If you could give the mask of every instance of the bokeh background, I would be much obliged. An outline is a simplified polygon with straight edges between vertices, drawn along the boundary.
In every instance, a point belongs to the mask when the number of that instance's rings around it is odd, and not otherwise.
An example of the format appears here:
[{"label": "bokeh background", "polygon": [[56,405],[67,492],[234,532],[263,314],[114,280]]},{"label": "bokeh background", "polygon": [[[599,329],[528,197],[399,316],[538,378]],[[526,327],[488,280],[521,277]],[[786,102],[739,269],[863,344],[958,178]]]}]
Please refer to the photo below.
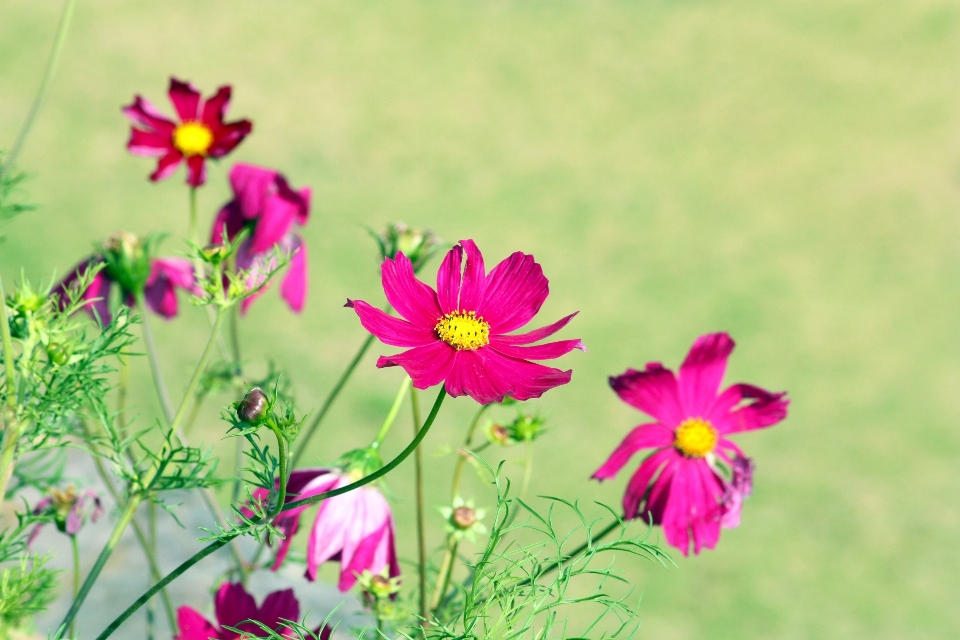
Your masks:
[{"label": "bokeh background", "polygon": [[[80,3],[53,92],[21,160],[37,210],[6,226],[0,272],[8,283],[22,270],[33,280],[65,272],[110,231],[173,231],[165,251],[182,252],[188,216],[183,174],[158,185],[145,180],[153,164],[124,152],[128,128],[118,109],[139,92],[169,111],[164,89],[172,73],[211,91],[222,82],[235,86],[230,116],[252,118],[255,132],[211,176],[199,199],[206,222],[227,197],[226,170],[238,159],[274,167],[315,192],[308,242],[311,284],[305,313],[292,316],[273,291],[255,305],[241,326],[252,371],[271,357],[290,375],[304,410],[315,409],[364,336],[353,314],[341,307],[346,296],[381,301],[374,249],[365,229],[396,220],[433,229],[447,241],[474,237],[491,263],[518,249],[535,254],[552,283],[543,321],[580,309],[565,337],[582,336],[590,351],[564,358],[574,380],[537,403],[554,428],[538,443],[532,492],[618,503],[627,473],[601,487],[587,478],[640,416],[614,398],[605,377],[656,359],[675,366],[699,334],[726,329],[739,341],[727,377],[789,391],[794,403],[785,424],[737,440],[757,461],[756,489],[738,530],[725,531],[717,549],[667,569],[632,559],[624,563],[627,577],[643,593],[641,638],[946,638],[960,629],[960,507],[960,395],[960,306],[955,285],[960,279],[960,5],[936,0],[540,2],[305,2],[100,0]],[[56,1],[1,0],[0,17],[0,144],[10,144],[35,91],[62,5]],[[375,348],[311,449],[317,464],[372,438],[400,380],[399,372],[374,370]],[[203,311],[188,307],[179,320],[156,326],[172,388],[181,388],[206,335]],[[426,451],[439,452],[460,440],[472,403],[462,398],[448,405]],[[405,556],[412,555],[410,464],[391,480]],[[442,503],[452,458],[428,455],[433,503]],[[222,428],[213,402],[201,425],[208,443],[218,444]],[[406,409],[387,446],[397,452],[409,435]],[[88,634],[100,630],[109,611],[87,613]],[[146,421],[157,409],[144,391],[136,400]],[[147,364],[137,360],[134,377],[147,389]],[[489,505],[490,491],[477,479],[474,496]],[[517,474],[520,451],[509,451],[507,473]],[[128,589],[115,595],[114,610],[133,597]]]}]

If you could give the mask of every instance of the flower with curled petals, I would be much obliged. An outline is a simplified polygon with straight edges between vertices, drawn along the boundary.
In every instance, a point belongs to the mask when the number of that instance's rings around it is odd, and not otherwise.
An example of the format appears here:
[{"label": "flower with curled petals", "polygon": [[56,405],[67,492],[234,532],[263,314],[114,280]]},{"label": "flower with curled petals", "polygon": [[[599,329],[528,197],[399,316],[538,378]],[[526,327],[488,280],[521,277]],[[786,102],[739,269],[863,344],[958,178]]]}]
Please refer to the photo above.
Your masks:
[{"label": "flower with curled petals", "polygon": [[625,518],[647,517],[663,527],[667,541],[687,556],[692,544],[694,554],[704,548],[713,549],[719,539],[721,527],[732,528],[739,525],[742,502],[752,491],[753,462],[727,436],[771,426],[786,418],[788,402],[784,393],[772,393],[752,385],[734,384],[720,392],[720,386],[734,342],[725,332],[698,337],[676,375],[658,363],[649,363],[643,371],[629,369],[624,374],[610,378],[610,385],[624,401],[656,419],[632,430],[592,477],[601,481],[614,477],[639,450],[654,449],[632,476],[623,499]]},{"label": "flower with curled petals", "polygon": [[168,95],[178,115],[178,122],[174,122],[156,109],[149,101],[137,95],[131,105],[121,110],[134,124],[127,147],[131,154],[150,157],[159,157],[157,168],[149,177],[154,182],[170,177],[183,161],[187,166],[187,182],[192,188],[204,185],[206,178],[206,158],[221,158],[234,149],[253,130],[250,120],[223,122],[231,95],[231,86],[221,86],[213,96],[204,101],[200,93],[192,84],[171,78]]},{"label": "flower with curled petals", "polygon": [[[96,522],[103,513],[103,508],[101,500],[98,494],[90,489],[78,494],[74,486],[70,485],[63,489],[51,488],[46,497],[37,502],[33,511],[34,515],[47,515],[52,517],[54,523],[59,531],[70,536],[76,536],[83,525],[87,514],[87,505],[92,506],[89,515],[91,522]],[[35,525],[27,541],[28,547],[38,535],[44,525],[43,523]]]},{"label": "flower with curled petals", "polygon": [[531,361],[557,358],[575,349],[586,350],[579,338],[533,345],[563,328],[577,313],[572,314],[548,326],[521,334],[510,334],[532,320],[548,296],[548,281],[534,257],[517,251],[486,273],[481,253],[472,240],[462,240],[448,252],[438,272],[436,291],[416,278],[410,260],[402,253],[381,263],[382,283],[388,301],[403,318],[393,317],[361,300],[347,300],[366,329],[386,344],[409,349],[399,354],[380,357],[377,367],[401,366],[412,379],[415,388],[424,389],[442,383],[451,396],[468,395],[481,404],[501,401],[508,396],[520,401],[540,397],[545,391],[570,382],[571,372],[545,366]]},{"label": "flower with curled petals", "polygon": [[[218,589],[215,599],[215,612],[217,624],[212,624],[199,612],[188,606],[180,607],[177,612],[177,620],[178,632],[175,636],[176,640],[235,640],[242,637],[258,637],[265,632],[254,622],[259,622],[281,635],[293,637],[293,633],[283,622],[288,621],[299,621],[299,604],[292,589],[279,590],[268,594],[259,608],[253,596],[246,591],[241,583],[225,583]],[[245,635],[242,635],[225,627],[237,629]]]},{"label": "flower with curled petals", "polygon": [[[301,236],[293,229],[307,224],[310,211],[311,191],[307,186],[295,191],[280,172],[239,162],[231,170],[228,177],[235,197],[221,209],[215,219],[211,233],[211,242],[217,244],[224,242],[224,229],[227,240],[231,240],[245,227],[251,228],[250,236],[239,246],[235,266],[250,273],[249,287],[254,288],[263,284],[263,274],[275,269],[274,247],[291,256],[288,270],[281,283],[280,293],[294,312],[301,312],[305,302],[307,287],[307,259],[306,246]],[[244,299],[240,308],[244,314],[254,300],[263,293],[263,289]]]}]

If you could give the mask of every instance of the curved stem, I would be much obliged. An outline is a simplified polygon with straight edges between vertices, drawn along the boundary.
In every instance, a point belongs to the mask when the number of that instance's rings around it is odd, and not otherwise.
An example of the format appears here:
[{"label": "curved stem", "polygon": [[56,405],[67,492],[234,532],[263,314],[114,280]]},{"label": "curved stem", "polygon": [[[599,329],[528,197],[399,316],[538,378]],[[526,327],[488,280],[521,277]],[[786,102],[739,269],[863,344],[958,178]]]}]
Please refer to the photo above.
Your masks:
[{"label": "curved stem", "polygon": [[154,339],[143,295],[138,296],[138,306],[141,311],[141,319],[144,342],[157,395],[167,424],[171,424],[173,417],[172,405],[163,375],[159,360],[159,356]]},{"label": "curved stem", "polygon": [[393,424],[399,411],[405,396],[411,384],[411,378],[405,375],[389,412],[385,419],[377,436],[371,447],[377,449],[379,448]]},{"label": "curved stem", "polygon": [[[423,427],[407,447],[396,457],[377,471],[348,485],[306,498],[284,504],[280,511],[287,511],[300,507],[315,504],[327,498],[347,493],[379,479],[394,469],[413,453],[426,436],[435,420],[446,394],[442,386]],[[242,534],[245,530],[236,530],[215,541],[184,562],[157,583],[122,613],[98,636],[96,640],[105,640],[148,600],[159,590],[165,587],[196,564],[225,545],[231,540]]]},{"label": "curved stem", "polygon": [[[463,469],[468,455],[462,450],[458,454],[459,457],[456,464],[451,485],[451,500],[457,497],[459,490]],[[475,415],[468,429],[464,442],[464,448],[470,448],[474,434],[480,419],[483,415],[493,404],[482,405]]]},{"label": "curved stem", "polygon": [[318,413],[301,438],[297,449],[292,458],[291,467],[295,468],[306,449],[309,442],[334,402],[374,340],[372,333],[366,339],[337,382],[326,398]]},{"label": "curved stem", "polygon": [[288,478],[287,467],[287,443],[280,429],[271,420],[268,425],[276,437],[278,448],[278,459],[279,467],[278,490],[276,503],[267,516],[272,519],[279,514],[285,503]]},{"label": "curved stem", "polygon": [[6,162],[0,168],[0,182],[8,167],[13,167],[22,149],[28,134],[45,102],[50,89],[57,65],[60,59],[76,4],[76,0],[66,0],[52,49],[41,82],[39,90],[14,142],[10,148]]},{"label": "curved stem", "polygon": [[[423,457],[421,448],[417,448],[414,453],[415,471],[415,488],[419,581],[419,610],[422,624],[426,624],[427,617],[429,612],[427,598],[427,563],[425,507],[423,484]],[[420,415],[419,396],[416,388],[410,387],[414,436],[418,435],[420,428]]]}]

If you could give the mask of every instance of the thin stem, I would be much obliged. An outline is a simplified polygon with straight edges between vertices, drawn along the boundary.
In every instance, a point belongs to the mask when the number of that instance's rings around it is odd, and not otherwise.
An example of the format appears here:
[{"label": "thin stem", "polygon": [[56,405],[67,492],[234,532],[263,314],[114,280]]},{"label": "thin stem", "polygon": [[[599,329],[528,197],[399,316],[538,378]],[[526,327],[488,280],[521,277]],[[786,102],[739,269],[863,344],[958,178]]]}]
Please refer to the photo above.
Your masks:
[{"label": "thin stem", "polygon": [[71,625],[88,594],[115,548],[128,524],[131,520],[142,499],[140,496],[132,496],[127,504],[115,526],[111,535],[83,583],[78,593],[60,626],[65,629]]},{"label": "thin stem", "polygon": [[129,368],[128,361],[119,357],[120,362],[119,369],[118,394],[117,399],[117,421],[119,429],[123,434],[126,425],[124,416],[126,406],[127,394],[129,383]]},{"label": "thin stem", "polygon": [[2,282],[0,278],[0,334],[2,334],[2,342],[5,372],[5,384],[6,404],[13,411],[16,407],[15,368],[15,356],[13,348],[12,340],[6,308],[6,297]]},{"label": "thin stem", "polygon": [[385,419],[375,440],[372,444],[372,448],[379,448],[393,424],[398,414],[404,398],[411,384],[411,378],[405,375],[389,412]]},{"label": "thin stem", "polygon": [[157,396],[161,406],[167,424],[171,424],[173,416],[172,405],[169,394],[164,380],[157,350],[146,309],[144,298],[142,294],[138,297],[138,305],[141,310],[143,337]]},{"label": "thin stem", "polygon": [[[157,551],[156,522],[156,507],[155,503],[151,501],[147,506],[147,531],[148,535],[147,540],[151,555],[155,556]],[[155,599],[151,599],[146,606],[146,635],[148,640],[153,640],[155,627]]]},{"label": "thin stem", "polygon": [[[614,520],[611,524],[606,527],[597,534],[593,535],[588,534],[588,540],[574,550],[545,568],[537,574],[536,578],[541,577],[561,567],[563,563],[575,557],[588,549],[593,545],[601,540],[622,525],[622,521],[618,520]],[[533,582],[534,578],[527,578],[517,583],[515,587],[527,586]]]},{"label": "thin stem", "polygon": [[189,192],[189,238],[194,244],[198,244],[198,214],[197,187],[190,185]]},{"label": "thin stem", "polygon": [[280,513],[285,503],[288,477],[287,470],[287,445],[286,440],[278,427],[271,420],[268,424],[269,428],[273,431],[277,439],[278,451],[279,474],[277,499],[275,505],[270,511],[268,515],[270,520]]},{"label": "thin stem", "polygon": [[239,308],[235,306],[231,309],[230,318],[230,324],[229,329],[231,353],[234,364],[234,374],[238,376],[242,374],[240,337],[239,332]]},{"label": "thin stem", "polygon": [[291,465],[294,469],[305,451],[310,440],[355,369],[373,342],[374,337],[371,333],[365,340],[358,351],[326,398],[318,413],[301,438],[297,449],[293,456]]},{"label": "thin stem", "polygon": [[[427,419],[417,435],[399,455],[375,472],[348,485],[306,498],[290,502],[283,505],[281,512],[315,504],[325,499],[349,492],[377,480],[392,471],[414,452],[426,436],[435,420],[446,394],[442,386]],[[166,586],[199,562],[225,545],[231,540],[242,534],[243,530],[237,530],[227,534],[209,545],[184,562],[157,583],[122,613],[98,636],[96,640],[105,640],[159,590]]]},{"label": "thin stem", "polygon": [[[414,453],[415,475],[416,522],[417,528],[419,580],[419,605],[421,624],[426,624],[427,616],[429,612],[427,598],[427,562],[425,508],[423,481],[423,457],[421,448],[417,448]],[[419,395],[416,388],[410,387],[414,436],[418,435],[420,428],[420,416]]]},{"label": "thin stem", "polygon": [[211,331],[210,337],[185,391],[184,395],[170,423],[170,427],[173,432],[177,433],[186,414],[188,405],[193,397],[211,354],[217,341],[225,315],[222,309],[218,309],[215,321]]},{"label": "thin stem", "polygon": [[[80,571],[81,571],[79,550],[76,535],[70,535],[73,563],[73,586],[72,595],[75,600],[78,596],[80,584]],[[69,628],[69,633],[70,637],[76,637],[75,626],[75,621],[72,621]]]},{"label": "thin stem", "polygon": [[431,601],[430,608],[435,614],[443,596],[448,590],[458,544],[457,537],[452,534],[448,538],[448,544],[438,573],[437,580]]},{"label": "thin stem", "polygon": [[47,62],[38,92],[10,150],[6,161],[0,168],[0,182],[9,167],[13,167],[25,143],[27,136],[44,104],[50,89],[55,72],[65,43],[66,37],[76,4],[76,0],[66,0],[51,52]]},{"label": "thin stem", "polygon": [[[455,466],[451,486],[451,500],[458,497],[462,474],[467,458],[466,452],[462,449],[458,454],[459,456]],[[481,406],[474,416],[467,432],[464,442],[464,449],[469,449],[472,443],[473,436],[482,416],[492,405],[492,403]]]},{"label": "thin stem", "polygon": [[528,489],[531,478],[533,462],[532,449],[532,442],[529,440],[525,440],[525,452],[524,471],[520,490],[518,497],[522,500],[525,496]]}]

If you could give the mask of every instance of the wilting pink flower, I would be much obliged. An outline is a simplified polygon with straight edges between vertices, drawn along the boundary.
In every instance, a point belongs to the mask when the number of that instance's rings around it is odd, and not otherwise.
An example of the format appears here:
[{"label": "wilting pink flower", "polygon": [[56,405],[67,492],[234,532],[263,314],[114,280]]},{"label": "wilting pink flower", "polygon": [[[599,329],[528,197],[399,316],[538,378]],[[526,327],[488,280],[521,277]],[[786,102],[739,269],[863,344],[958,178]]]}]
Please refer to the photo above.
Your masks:
[{"label": "wilting pink flower", "polygon": [[[91,521],[96,522],[103,513],[102,503],[98,495],[90,489],[78,494],[72,485],[61,491],[55,488],[50,489],[49,496],[42,499],[36,504],[33,511],[34,515],[47,514],[52,515],[55,524],[60,531],[71,536],[77,535],[83,525],[87,510],[87,506],[92,505],[89,515]],[[28,539],[28,546],[36,538],[44,524],[38,524],[33,529]]]},{"label": "wilting pink flower", "polygon": [[[363,570],[378,574],[388,568],[390,577],[401,575],[395,548],[394,524],[390,507],[380,491],[373,486],[368,485],[322,501],[311,532],[307,548],[307,578],[313,582],[320,565],[329,560],[341,560],[339,587],[341,591],[350,590]],[[360,478],[354,474],[325,469],[307,469],[293,472],[287,485],[287,502],[302,499],[351,484]],[[292,539],[298,530],[304,506],[280,513],[273,523],[285,537],[279,544],[273,570],[277,570],[283,562]],[[267,492],[261,488],[254,495],[255,499],[264,500]]]},{"label": "wilting pink flower", "polygon": [[[171,319],[177,315],[179,309],[177,290],[184,290],[194,294],[203,293],[196,283],[193,267],[188,260],[179,258],[157,258],[150,261],[150,271],[144,285],[144,299],[149,308],[166,319]],[[135,297],[133,292],[126,290],[121,282],[111,277],[110,269],[104,268],[95,274],[90,284],[80,295],[81,299],[87,301],[84,307],[92,316],[99,318],[104,327],[112,322],[109,301],[111,291],[115,284],[120,289],[123,302],[131,308],[135,306]],[[70,300],[69,291],[88,269],[99,264],[104,260],[99,256],[94,256],[81,262],[52,290],[59,295],[60,307],[65,308]]]},{"label": "wilting pink flower", "polygon": [[215,613],[218,625],[212,624],[199,612],[188,606],[180,607],[177,612],[179,633],[174,637],[178,640],[235,640],[243,636],[223,627],[231,627],[259,636],[263,634],[262,629],[248,620],[260,622],[275,631],[292,636],[291,631],[284,625],[284,621],[299,621],[299,604],[292,589],[276,591],[268,594],[259,608],[254,597],[246,591],[241,583],[223,583],[215,596]]},{"label": "wilting pink flower", "polygon": [[377,363],[378,367],[401,366],[412,379],[415,388],[424,389],[443,382],[451,396],[468,395],[481,404],[501,401],[508,395],[519,401],[540,397],[545,391],[569,382],[572,373],[530,362],[560,357],[576,348],[586,351],[583,343],[577,339],[527,346],[554,334],[566,325],[576,312],[548,326],[522,334],[508,335],[533,319],[548,296],[548,281],[534,257],[517,251],[486,274],[482,255],[472,240],[463,240],[448,252],[438,272],[436,291],[416,278],[410,260],[400,252],[395,260],[385,259],[382,265],[382,284],[388,301],[403,318],[393,317],[361,300],[348,300],[365,328],[386,344],[411,349],[392,356],[382,356]]},{"label": "wilting pink flower", "polygon": [[[648,448],[656,449],[642,463],[629,482],[623,501],[625,518],[650,517],[655,524],[662,524],[667,541],[686,555],[692,541],[694,553],[699,553],[702,547],[712,549],[718,540],[721,526],[730,528],[738,525],[742,501],[751,492],[753,464],[726,435],[772,426],[786,417],[788,401],[783,393],[772,393],[748,384],[735,384],[720,392],[720,386],[734,342],[725,332],[698,337],[680,368],[678,377],[659,363],[649,363],[644,371],[628,370],[622,375],[610,378],[610,385],[624,401],[654,418],[656,422],[643,424],[632,430],[592,478],[603,480],[614,477],[636,452]],[[732,477],[729,482],[718,471],[721,462],[729,467]]]},{"label": "wilting pink flower", "polygon": [[174,122],[161,113],[147,100],[137,94],[132,104],[121,110],[134,123],[127,149],[137,156],[159,157],[157,168],[150,177],[153,182],[168,178],[185,159],[187,166],[187,183],[193,187],[202,186],[206,179],[205,159],[225,157],[252,131],[252,123],[247,120],[225,123],[224,119],[231,95],[230,85],[220,87],[215,95],[203,101],[200,92],[192,85],[171,77],[168,95],[177,112],[179,122]]},{"label": "wilting pink flower", "polygon": [[[262,167],[239,163],[231,169],[229,177],[234,198],[222,208],[216,217],[211,234],[211,243],[222,243],[224,228],[230,241],[246,226],[251,226],[251,234],[239,248],[236,261],[238,269],[251,270],[249,286],[253,287],[261,285],[268,272],[276,267],[273,256],[274,246],[291,255],[289,269],[281,284],[281,294],[292,310],[299,313],[303,308],[307,287],[307,260],[306,247],[301,236],[294,231],[294,226],[305,226],[309,217],[311,192],[309,188],[293,189],[282,174]],[[241,304],[241,311],[245,313],[251,303],[262,293],[262,289],[258,293],[245,299]]]}]

